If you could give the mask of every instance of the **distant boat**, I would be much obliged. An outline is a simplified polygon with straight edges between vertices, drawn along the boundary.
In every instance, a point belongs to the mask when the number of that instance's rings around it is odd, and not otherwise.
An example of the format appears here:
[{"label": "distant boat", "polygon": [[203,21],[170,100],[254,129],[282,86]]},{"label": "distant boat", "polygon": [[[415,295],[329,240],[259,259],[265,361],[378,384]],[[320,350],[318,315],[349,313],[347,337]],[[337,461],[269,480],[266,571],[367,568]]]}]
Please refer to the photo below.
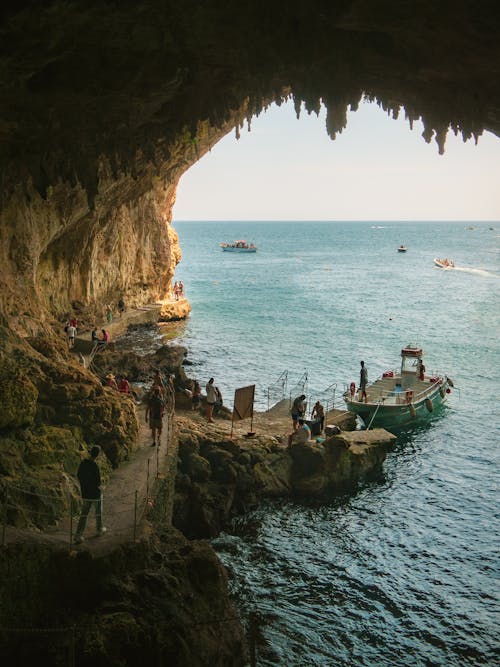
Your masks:
[{"label": "distant boat", "polygon": [[367,402],[363,402],[354,382],[343,395],[347,410],[359,416],[367,427],[397,428],[412,425],[417,422],[429,420],[434,410],[444,403],[454,384],[445,374],[426,375],[422,362],[423,350],[419,347],[409,345],[401,350],[401,369],[387,371],[378,379],[366,387]]},{"label": "distant boat", "polygon": [[406,252],[407,250],[407,246],[405,245],[400,245],[397,249],[398,252]]},{"label": "distant boat", "polygon": [[437,267],[444,269],[450,269],[455,268],[454,262],[453,261],[446,258],[441,259],[439,258],[434,258],[434,262]]},{"label": "distant boat", "polygon": [[223,251],[228,252],[250,253],[254,253],[257,251],[257,247],[253,243],[249,243],[245,240],[237,240],[232,243],[221,243],[219,244]]}]

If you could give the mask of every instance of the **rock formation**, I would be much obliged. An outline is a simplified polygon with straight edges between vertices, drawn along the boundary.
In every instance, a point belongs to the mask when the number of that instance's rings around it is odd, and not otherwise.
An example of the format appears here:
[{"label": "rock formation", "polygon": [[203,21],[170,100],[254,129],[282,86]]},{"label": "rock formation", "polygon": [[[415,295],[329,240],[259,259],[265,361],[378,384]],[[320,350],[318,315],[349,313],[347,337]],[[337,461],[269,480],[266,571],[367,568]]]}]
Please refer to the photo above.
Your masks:
[{"label": "rock formation", "polygon": [[[293,99],[298,114],[327,108],[327,133],[333,138],[345,128],[347,108],[355,109],[362,98],[378,102],[389,114],[405,113],[410,123],[421,117],[426,141],[435,139],[442,153],[448,128],[469,140],[487,130],[500,135],[499,40],[497,4],[489,1],[401,2],[386,0],[269,0],[236,6],[221,0],[146,0],[140,3],[114,2],[5,0],[0,11],[0,496],[5,503],[5,489],[21,479],[35,490],[47,485],[61,496],[57,506],[9,509],[8,523],[36,524],[39,510],[58,519],[76,490],[70,473],[90,443],[104,446],[109,466],[118,465],[135,447],[137,423],[133,404],[103,388],[93,375],[76,365],[51,328],[73,311],[88,321],[101,318],[104,305],[124,295],[129,307],[164,299],[182,253],[171,222],[177,184],[183,173],[228,132],[239,130],[270,103]],[[41,624],[46,609],[54,614],[54,623],[88,621],[89,633],[76,638],[88,664],[143,664],[148,657],[183,664],[244,664],[239,624],[197,634],[188,627],[190,610],[209,613],[212,602],[225,613],[223,576],[209,553],[199,556],[181,541],[167,554],[162,546],[136,547],[98,565],[100,589],[93,588],[91,609],[73,572],[91,582],[92,567],[38,549],[32,558],[22,549],[3,558],[0,623]],[[251,499],[258,473],[262,486],[294,485],[298,493],[329,481],[319,478],[318,460],[338,471],[334,450],[297,450],[292,459],[275,450],[267,452],[287,474],[272,474],[257,452],[239,452],[199,443],[183,450],[179,494],[189,497],[189,512],[196,513],[211,484],[226,510],[201,522],[208,535],[246,498]],[[43,587],[49,575],[67,581],[72,603],[58,590]],[[306,479],[293,474],[298,459],[311,470]],[[175,619],[176,626],[156,631],[157,618]],[[186,516],[178,511],[178,520],[189,534]],[[358,455],[356,474],[363,475],[363,457]],[[128,642],[125,653],[116,648],[116,640]],[[175,564],[169,572],[162,567],[168,558]],[[158,612],[151,615],[141,596]],[[221,654],[214,646],[221,636]]]}]

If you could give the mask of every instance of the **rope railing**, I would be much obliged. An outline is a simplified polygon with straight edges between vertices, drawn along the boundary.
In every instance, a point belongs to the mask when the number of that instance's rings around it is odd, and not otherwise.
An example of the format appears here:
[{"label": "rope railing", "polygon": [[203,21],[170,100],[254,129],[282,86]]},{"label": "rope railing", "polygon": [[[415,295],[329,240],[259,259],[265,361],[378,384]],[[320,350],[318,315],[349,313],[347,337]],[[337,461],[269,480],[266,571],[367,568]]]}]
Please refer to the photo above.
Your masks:
[{"label": "rope railing", "polygon": [[[74,513],[75,498],[71,493],[71,489],[66,489],[69,496],[69,516],[61,517],[53,510],[43,509],[37,509],[21,504],[16,495],[23,495],[45,501],[59,502],[64,499],[64,492],[58,495],[54,494],[41,493],[12,484],[3,483],[3,489],[4,494],[3,509],[0,514],[0,518],[2,522],[1,533],[1,545],[5,547],[9,513],[16,512],[21,515],[25,514],[49,521],[69,521],[66,527],[44,530],[45,534],[50,537],[55,537],[54,533],[69,534],[69,548],[72,549],[74,534],[73,527],[74,519],[80,515]],[[151,495],[156,481],[160,478],[161,463],[160,458],[161,445],[156,448],[156,452],[147,458],[146,465],[146,473],[144,481],[138,488],[118,495],[110,494],[110,499],[113,504],[128,504],[128,507],[106,511],[105,515],[107,519],[119,518],[128,513],[131,517],[130,524],[125,527],[113,529],[113,535],[120,535],[133,533],[133,539],[136,540],[137,528],[154,501],[154,496]],[[165,455],[173,443],[173,412],[166,413]],[[82,504],[87,501],[95,502],[99,499],[79,498],[78,505]],[[87,515],[89,519],[92,512],[92,506]]]}]

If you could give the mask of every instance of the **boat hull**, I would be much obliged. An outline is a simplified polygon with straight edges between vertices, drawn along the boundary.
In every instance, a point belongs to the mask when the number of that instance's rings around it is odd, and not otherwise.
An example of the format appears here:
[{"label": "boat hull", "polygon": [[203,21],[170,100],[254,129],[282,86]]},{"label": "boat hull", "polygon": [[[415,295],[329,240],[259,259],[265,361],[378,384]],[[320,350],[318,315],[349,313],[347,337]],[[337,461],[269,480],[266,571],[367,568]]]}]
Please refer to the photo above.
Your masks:
[{"label": "boat hull", "polygon": [[223,252],[247,253],[255,253],[257,250],[257,248],[248,248],[228,247],[222,247]]},{"label": "boat hull", "polygon": [[[346,404],[347,410],[359,416],[363,421],[366,427],[393,429],[412,425],[430,420],[446,401],[447,396],[444,383],[436,383],[434,388],[421,399],[410,404],[403,403],[398,405],[379,403],[364,403],[347,399]],[[428,400],[432,408],[430,411]]]}]

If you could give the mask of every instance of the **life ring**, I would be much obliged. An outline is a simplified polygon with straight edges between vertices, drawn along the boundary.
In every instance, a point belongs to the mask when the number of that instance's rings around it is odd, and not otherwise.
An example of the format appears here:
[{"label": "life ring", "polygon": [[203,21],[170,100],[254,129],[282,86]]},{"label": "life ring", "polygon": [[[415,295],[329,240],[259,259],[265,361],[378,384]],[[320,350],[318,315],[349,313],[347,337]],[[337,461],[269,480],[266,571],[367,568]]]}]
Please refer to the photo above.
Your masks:
[{"label": "life ring", "polygon": [[430,414],[433,410],[433,405],[431,399],[427,398],[426,400],[425,398],[425,404],[428,411]]},{"label": "life ring", "polygon": [[354,397],[356,390],[356,386],[354,382],[351,382],[350,385],[350,391],[351,397]]},{"label": "life ring", "polygon": [[413,401],[413,391],[411,390],[407,390],[405,393],[405,399],[407,404],[411,404]]}]

